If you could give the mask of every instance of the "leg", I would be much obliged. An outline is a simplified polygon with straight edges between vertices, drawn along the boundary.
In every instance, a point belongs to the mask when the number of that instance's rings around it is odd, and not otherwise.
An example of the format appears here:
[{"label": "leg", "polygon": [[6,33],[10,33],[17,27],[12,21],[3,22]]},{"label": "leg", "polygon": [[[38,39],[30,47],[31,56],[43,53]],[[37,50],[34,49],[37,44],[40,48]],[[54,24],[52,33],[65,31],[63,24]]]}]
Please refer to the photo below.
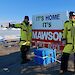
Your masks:
[{"label": "leg", "polygon": [[69,56],[72,51],[73,47],[72,44],[69,44],[65,45],[65,46],[63,50],[63,54],[61,58],[61,64],[60,71],[63,72],[67,71],[68,64]]},{"label": "leg", "polygon": [[27,63],[29,61],[27,56],[30,48],[30,46],[28,46],[22,45],[21,48],[21,53],[22,63]]},{"label": "leg", "polygon": [[75,70],[75,52],[74,54],[74,72]]},{"label": "leg", "polygon": [[22,45],[20,51],[21,49],[21,54],[22,62],[25,62],[27,58],[26,54],[27,48],[25,45]]},{"label": "leg", "polygon": [[68,53],[63,53],[62,57],[61,58],[61,65],[60,70],[62,70],[64,72],[68,71],[67,70],[69,57],[70,54]]},{"label": "leg", "polygon": [[26,46],[27,49],[25,53],[26,53],[26,59],[29,60],[28,55],[30,48],[30,46]]}]

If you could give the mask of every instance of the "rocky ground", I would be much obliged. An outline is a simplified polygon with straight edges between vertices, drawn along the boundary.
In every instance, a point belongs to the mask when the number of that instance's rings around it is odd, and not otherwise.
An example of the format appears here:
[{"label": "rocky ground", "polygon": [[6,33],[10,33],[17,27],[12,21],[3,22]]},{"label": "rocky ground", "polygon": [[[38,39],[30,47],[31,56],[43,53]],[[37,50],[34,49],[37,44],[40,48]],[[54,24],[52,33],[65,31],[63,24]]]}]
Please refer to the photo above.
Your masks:
[{"label": "rocky ground", "polygon": [[[0,75],[59,75],[60,65],[60,64],[56,62],[54,63],[48,64],[50,65],[44,66],[38,65],[32,60],[28,63],[24,64],[20,64],[21,60],[20,55],[20,51],[18,46],[16,47],[6,47],[0,46]],[[73,55],[73,53],[70,57],[69,64],[69,68],[68,69],[70,70],[63,75],[68,75],[66,74],[71,75],[75,75],[72,71],[74,70],[74,66],[73,59],[74,58]]]}]

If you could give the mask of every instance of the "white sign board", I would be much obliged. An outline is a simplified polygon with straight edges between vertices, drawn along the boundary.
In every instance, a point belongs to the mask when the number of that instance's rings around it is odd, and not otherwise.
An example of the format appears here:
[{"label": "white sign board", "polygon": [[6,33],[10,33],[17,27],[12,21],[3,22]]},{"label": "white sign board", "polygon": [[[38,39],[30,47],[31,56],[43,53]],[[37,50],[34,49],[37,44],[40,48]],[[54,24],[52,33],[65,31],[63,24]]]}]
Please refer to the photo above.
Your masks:
[{"label": "white sign board", "polygon": [[61,12],[59,13],[52,13],[46,14],[36,15],[32,17],[32,28],[35,29],[45,29],[47,30],[50,29],[48,30],[52,29],[50,30],[57,29],[55,30],[61,29],[59,30],[63,29],[63,25],[64,21],[66,21],[68,18],[68,12]]},{"label": "white sign board", "polygon": [[62,36],[62,29],[64,29],[64,22],[69,19],[69,15],[68,12],[60,12],[58,13],[50,13],[46,14],[34,15],[32,18],[32,23],[33,35],[33,39],[31,40],[35,41],[39,41],[45,43],[43,42],[47,43],[51,43],[51,46],[53,44],[55,48],[56,45],[56,47],[60,45]]}]

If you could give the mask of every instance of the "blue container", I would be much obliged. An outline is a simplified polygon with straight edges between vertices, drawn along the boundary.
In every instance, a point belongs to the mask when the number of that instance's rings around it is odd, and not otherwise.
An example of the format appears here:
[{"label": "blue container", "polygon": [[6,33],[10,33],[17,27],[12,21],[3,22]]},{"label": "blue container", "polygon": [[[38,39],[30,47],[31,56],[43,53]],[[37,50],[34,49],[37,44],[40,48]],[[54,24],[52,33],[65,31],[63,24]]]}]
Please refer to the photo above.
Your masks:
[{"label": "blue container", "polygon": [[35,49],[34,52],[35,55],[43,57],[44,56],[48,56],[53,49],[45,48],[38,48],[40,49]]},{"label": "blue container", "polygon": [[45,60],[46,65],[47,64],[50,64],[51,62],[50,56],[49,58],[48,56]]},{"label": "blue container", "polygon": [[51,50],[50,52],[50,56],[49,56],[51,60],[52,63],[56,61],[56,50]]},{"label": "blue container", "polygon": [[43,65],[47,65],[47,64],[55,62],[56,58],[56,50],[51,49],[47,48],[38,48],[40,49],[35,49],[34,52],[35,55],[34,60],[36,63]]},{"label": "blue container", "polygon": [[44,57],[46,58],[35,56],[34,58],[34,62],[41,65],[46,65],[50,63],[51,63],[51,61],[50,57]]},{"label": "blue container", "polygon": [[35,55],[43,57],[43,56],[47,56],[45,54],[45,50],[44,52],[43,48],[38,48],[40,49],[35,49],[34,52]]},{"label": "blue container", "polygon": [[55,50],[46,48],[45,50],[45,54],[46,56],[50,56],[50,54]]},{"label": "blue container", "polygon": [[41,57],[41,58],[37,56],[34,57],[34,62],[41,65],[46,65],[45,58]]},{"label": "blue container", "polygon": [[56,50],[54,50],[53,53],[53,58],[55,59],[54,62],[56,61]]}]

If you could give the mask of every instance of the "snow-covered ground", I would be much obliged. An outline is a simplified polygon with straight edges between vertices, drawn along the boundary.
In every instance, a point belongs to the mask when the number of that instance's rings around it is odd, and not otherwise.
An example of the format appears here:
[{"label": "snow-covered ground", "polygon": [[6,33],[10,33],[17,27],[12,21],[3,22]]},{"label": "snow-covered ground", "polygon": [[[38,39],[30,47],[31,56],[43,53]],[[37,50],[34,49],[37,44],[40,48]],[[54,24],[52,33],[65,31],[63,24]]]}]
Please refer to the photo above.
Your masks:
[{"label": "snow-covered ground", "polygon": [[[20,29],[10,28],[9,29],[5,28],[0,28],[0,45],[9,46],[14,45],[14,40],[15,42],[19,42],[20,40]],[[13,42],[11,42],[12,40]]]},{"label": "snow-covered ground", "polygon": [[18,29],[12,28],[8,28],[10,29],[4,28],[0,28],[0,36],[4,37],[3,36],[13,35],[20,36],[20,29],[16,28]]}]

